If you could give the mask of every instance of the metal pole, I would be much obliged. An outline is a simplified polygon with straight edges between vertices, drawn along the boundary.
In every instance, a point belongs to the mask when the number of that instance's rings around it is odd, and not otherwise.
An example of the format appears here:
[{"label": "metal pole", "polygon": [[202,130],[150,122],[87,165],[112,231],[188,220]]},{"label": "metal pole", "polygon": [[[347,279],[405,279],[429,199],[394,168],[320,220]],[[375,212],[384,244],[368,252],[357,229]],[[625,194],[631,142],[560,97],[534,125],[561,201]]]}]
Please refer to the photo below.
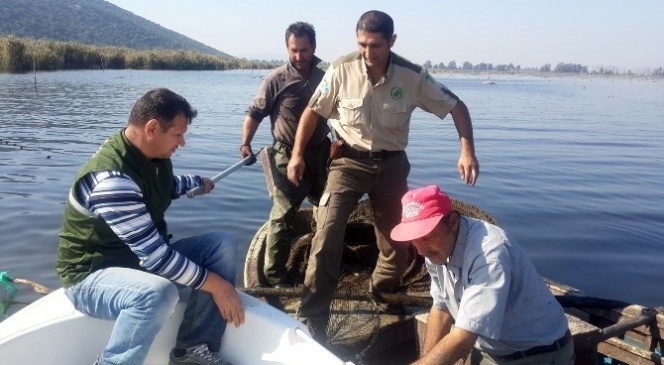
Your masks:
[{"label": "metal pole", "polygon": [[[211,178],[212,182],[216,183],[225,177],[241,167],[252,163],[252,161],[255,161],[255,154],[246,157],[240,161],[223,171]],[[203,186],[199,186],[186,192],[187,197],[192,198],[195,196],[200,194],[203,190]]]}]

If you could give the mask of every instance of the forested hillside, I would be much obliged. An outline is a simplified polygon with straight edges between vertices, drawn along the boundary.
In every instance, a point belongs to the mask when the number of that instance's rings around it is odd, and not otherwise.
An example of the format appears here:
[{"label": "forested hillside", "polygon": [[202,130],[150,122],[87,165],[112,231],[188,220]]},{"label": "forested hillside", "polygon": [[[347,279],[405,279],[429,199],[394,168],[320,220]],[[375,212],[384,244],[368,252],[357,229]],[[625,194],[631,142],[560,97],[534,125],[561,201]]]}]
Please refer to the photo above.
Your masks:
[{"label": "forested hillside", "polygon": [[102,46],[116,46],[142,50],[155,49],[163,49],[192,51],[215,55],[229,56],[220,51],[167,29],[103,0],[0,0],[0,36],[13,35],[17,37],[73,42]]}]

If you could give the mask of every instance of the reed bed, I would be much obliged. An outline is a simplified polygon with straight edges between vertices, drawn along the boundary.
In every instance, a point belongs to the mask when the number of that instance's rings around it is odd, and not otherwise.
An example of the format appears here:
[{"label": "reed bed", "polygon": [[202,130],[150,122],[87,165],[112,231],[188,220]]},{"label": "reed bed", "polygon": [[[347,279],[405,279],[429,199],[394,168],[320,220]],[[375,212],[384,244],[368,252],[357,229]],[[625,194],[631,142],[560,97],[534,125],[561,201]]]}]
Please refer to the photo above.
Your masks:
[{"label": "reed bed", "polygon": [[241,69],[272,69],[283,62],[259,61],[212,55],[189,51],[177,50],[137,50],[123,47],[101,46],[95,46],[74,42],[66,42],[42,40],[38,40],[9,36],[0,38],[0,72],[11,73],[20,73],[32,71],[47,71],[93,69],[133,69],[156,70],[218,70]]}]

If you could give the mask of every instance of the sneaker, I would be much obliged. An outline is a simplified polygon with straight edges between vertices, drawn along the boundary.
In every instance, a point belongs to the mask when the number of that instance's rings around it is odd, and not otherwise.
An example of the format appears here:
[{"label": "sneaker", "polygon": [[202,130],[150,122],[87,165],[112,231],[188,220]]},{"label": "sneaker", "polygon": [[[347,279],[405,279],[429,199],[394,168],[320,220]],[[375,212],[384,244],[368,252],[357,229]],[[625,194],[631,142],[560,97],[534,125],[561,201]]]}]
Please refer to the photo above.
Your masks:
[{"label": "sneaker", "polygon": [[201,345],[186,349],[186,353],[181,357],[176,357],[173,350],[169,356],[169,365],[233,365],[232,363],[224,361],[218,357],[218,354],[210,352],[206,343]]}]

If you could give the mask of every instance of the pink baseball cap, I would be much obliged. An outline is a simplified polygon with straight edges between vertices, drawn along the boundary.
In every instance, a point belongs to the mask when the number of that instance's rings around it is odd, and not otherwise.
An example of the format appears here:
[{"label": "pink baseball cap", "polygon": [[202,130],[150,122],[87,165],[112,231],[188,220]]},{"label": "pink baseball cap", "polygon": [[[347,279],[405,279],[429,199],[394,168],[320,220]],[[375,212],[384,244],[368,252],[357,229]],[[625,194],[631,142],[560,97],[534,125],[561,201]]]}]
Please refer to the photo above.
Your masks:
[{"label": "pink baseball cap", "polygon": [[408,191],[402,198],[402,215],[401,222],[391,232],[391,238],[396,241],[411,241],[422,237],[431,232],[445,215],[453,211],[453,205],[451,199],[435,185],[425,187]]}]

